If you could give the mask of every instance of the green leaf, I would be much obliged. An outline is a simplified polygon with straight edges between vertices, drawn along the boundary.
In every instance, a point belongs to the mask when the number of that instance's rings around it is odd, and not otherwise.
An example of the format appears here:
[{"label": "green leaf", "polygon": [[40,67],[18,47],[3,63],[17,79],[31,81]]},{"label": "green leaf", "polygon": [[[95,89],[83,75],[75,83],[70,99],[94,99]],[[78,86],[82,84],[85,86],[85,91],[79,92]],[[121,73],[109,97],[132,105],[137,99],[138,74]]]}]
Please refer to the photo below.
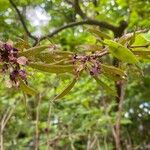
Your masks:
[{"label": "green leaf", "polygon": [[141,45],[145,45],[149,43],[150,43],[150,42],[146,37],[145,39],[144,34],[140,34],[135,37],[135,43],[134,41],[133,46],[136,45],[134,46]]},{"label": "green leaf", "polygon": [[76,48],[83,49],[89,51],[99,51],[103,50],[103,47],[99,45],[95,45],[85,44],[84,45],[80,45]]},{"label": "green leaf", "polygon": [[64,52],[53,51],[49,52],[43,52],[36,55],[36,59],[37,59],[44,62],[49,63],[60,61],[63,59],[64,60],[65,59],[72,60],[72,55],[73,57],[72,53],[68,52],[69,53],[65,52],[67,53]]},{"label": "green leaf", "polygon": [[98,78],[99,77],[93,76],[94,78],[101,87],[102,85],[102,89],[103,87],[105,91],[106,89],[106,92],[110,94],[110,95],[117,96],[117,95],[116,91],[112,89],[105,83]]},{"label": "green leaf", "polygon": [[110,40],[105,40],[104,43],[109,46],[109,50],[112,55],[117,58],[124,62],[125,62],[129,63],[134,64],[138,63],[138,61],[136,57],[129,49],[114,41]]},{"label": "green leaf", "polygon": [[102,70],[104,70],[106,72],[116,74],[120,76],[126,76],[125,72],[122,70],[113,66],[105,65],[106,64],[101,64]]},{"label": "green leaf", "polygon": [[132,45],[135,41],[135,39],[136,35],[134,31],[132,38],[131,36],[131,38],[129,42],[129,45]]},{"label": "green leaf", "polygon": [[29,49],[28,49],[25,51],[19,53],[20,56],[32,57],[45,50],[45,49],[53,47],[53,45],[41,45],[43,46],[39,46],[33,47]]},{"label": "green leaf", "polygon": [[118,42],[123,45],[124,45],[129,42],[132,38],[133,37],[133,33],[128,33],[130,34],[126,34],[119,38]]},{"label": "green leaf", "polygon": [[69,93],[74,86],[77,81],[77,78],[75,78],[70,82],[72,83],[69,83],[63,91],[54,98],[54,100],[62,98]]},{"label": "green leaf", "polygon": [[132,124],[132,121],[127,118],[122,118],[121,121],[122,126],[123,125]]},{"label": "green leaf", "polygon": [[97,29],[90,29],[92,28],[88,29],[89,32],[100,38],[109,39],[111,39],[111,37],[107,34]]},{"label": "green leaf", "polygon": [[20,84],[20,89],[24,92],[29,95],[36,95],[37,93],[38,92],[34,89],[25,84],[23,80],[19,78]]},{"label": "green leaf", "polygon": [[0,69],[2,69],[3,65],[4,64],[0,64]]},{"label": "green leaf", "polygon": [[136,51],[131,51],[136,55],[142,55],[146,56],[150,55],[150,50],[134,50]]},{"label": "green leaf", "polygon": [[51,64],[37,63],[30,63],[27,65],[35,69],[46,72],[50,73],[54,73],[58,74],[63,73],[73,73],[74,67],[73,65],[55,65]]},{"label": "green leaf", "polygon": [[128,42],[130,46],[131,45],[135,42],[135,38],[136,32],[132,33],[130,33],[126,34],[119,38],[118,42],[123,45],[127,44]]},{"label": "green leaf", "polygon": [[13,46],[16,48],[20,50],[21,51],[23,51],[25,49],[29,49],[30,47],[29,43],[26,41],[20,38],[19,38],[15,45]]}]

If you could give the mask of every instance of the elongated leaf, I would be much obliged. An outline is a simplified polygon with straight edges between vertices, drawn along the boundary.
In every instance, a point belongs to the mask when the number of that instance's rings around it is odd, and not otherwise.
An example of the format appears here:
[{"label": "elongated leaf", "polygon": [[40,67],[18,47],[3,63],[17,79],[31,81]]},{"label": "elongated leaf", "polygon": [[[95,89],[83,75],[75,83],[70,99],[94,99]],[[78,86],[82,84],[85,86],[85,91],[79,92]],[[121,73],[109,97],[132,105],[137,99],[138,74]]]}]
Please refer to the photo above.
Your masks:
[{"label": "elongated leaf", "polygon": [[45,49],[53,47],[53,45],[41,45],[43,46],[39,46],[33,47],[29,49],[28,49],[25,51],[19,53],[20,56],[32,57],[45,50]]},{"label": "elongated leaf", "polygon": [[150,42],[146,37],[145,39],[144,34],[140,34],[135,37],[135,41],[133,45],[133,46],[136,45],[134,46],[141,45],[145,45],[149,43],[150,43]]},{"label": "elongated leaf", "polygon": [[63,91],[54,98],[54,100],[59,99],[63,97],[69,93],[74,86],[77,81],[77,78],[75,78],[70,82],[72,83],[69,83]]},{"label": "elongated leaf", "polygon": [[32,95],[36,95],[37,94],[36,90],[32,88],[25,84],[23,80],[19,78],[20,84],[20,89],[27,94]]},{"label": "elongated leaf", "polygon": [[30,47],[30,46],[28,42],[24,40],[19,38],[17,41],[17,43],[13,46],[16,48],[20,50],[21,51],[23,51],[25,49],[29,49]]},{"label": "elongated leaf", "polygon": [[107,34],[97,29],[91,29],[91,28],[87,30],[91,31],[89,32],[92,33],[98,37],[101,38],[107,39],[111,39],[111,37]]},{"label": "elongated leaf", "polygon": [[114,41],[110,40],[105,40],[104,43],[109,46],[109,50],[113,56],[121,60],[121,61],[129,63],[134,64],[138,63],[138,61],[136,57],[129,49]]},{"label": "elongated leaf", "polygon": [[0,69],[2,69],[3,65],[1,63],[0,65]]},{"label": "elongated leaf", "polygon": [[136,35],[134,31],[133,35],[130,40],[129,45],[132,45],[135,41],[135,39]]},{"label": "elongated leaf", "polygon": [[58,74],[63,73],[73,73],[74,67],[73,65],[56,65],[50,64],[36,63],[31,63],[27,66],[29,66],[35,69],[46,72],[50,73],[54,73]]},{"label": "elongated leaf", "polygon": [[111,74],[116,74],[120,76],[126,76],[125,72],[122,70],[113,66],[109,66],[107,65],[101,64],[102,70],[105,72],[107,72]]},{"label": "elongated leaf", "polygon": [[126,82],[127,78],[124,76],[120,76],[116,74],[107,72],[102,72],[103,75],[109,79],[110,79],[114,81],[125,80]]},{"label": "elongated leaf", "polygon": [[146,56],[150,55],[150,50],[134,50],[136,51],[131,51],[136,55],[142,55]]},{"label": "elongated leaf", "polygon": [[36,55],[37,58],[43,62],[50,63],[58,61],[62,61],[60,60],[65,59],[71,60],[73,55],[69,53],[61,52],[57,52],[59,51],[55,52],[43,52]]},{"label": "elongated leaf", "polygon": [[103,47],[99,45],[95,45],[85,44],[83,45],[79,45],[78,47],[79,49],[83,49],[89,51],[100,51],[104,48]]},{"label": "elongated leaf", "polygon": [[51,51],[51,53],[63,56],[68,56],[73,55],[73,53],[68,51],[64,51],[54,50],[55,51]]},{"label": "elongated leaf", "polygon": [[121,37],[118,42],[123,45],[127,44],[125,43],[129,43],[129,45],[132,45],[133,44],[135,40],[136,32],[132,33],[126,34]]},{"label": "elongated leaf", "polygon": [[150,62],[150,56],[148,55],[139,55],[139,57],[138,55],[139,59],[147,63]]},{"label": "elongated leaf", "polygon": [[72,65],[73,64],[73,60],[63,59],[59,61],[53,61],[55,62],[50,64],[54,65]]},{"label": "elongated leaf", "polygon": [[117,41],[121,44],[124,45],[131,40],[131,39],[133,35],[132,33],[124,35]]},{"label": "elongated leaf", "polygon": [[98,78],[99,77],[93,76],[94,78],[101,87],[102,85],[102,89],[103,87],[105,91],[106,89],[106,93],[107,91],[110,95],[117,96],[117,95],[116,91],[112,89],[105,83]]}]

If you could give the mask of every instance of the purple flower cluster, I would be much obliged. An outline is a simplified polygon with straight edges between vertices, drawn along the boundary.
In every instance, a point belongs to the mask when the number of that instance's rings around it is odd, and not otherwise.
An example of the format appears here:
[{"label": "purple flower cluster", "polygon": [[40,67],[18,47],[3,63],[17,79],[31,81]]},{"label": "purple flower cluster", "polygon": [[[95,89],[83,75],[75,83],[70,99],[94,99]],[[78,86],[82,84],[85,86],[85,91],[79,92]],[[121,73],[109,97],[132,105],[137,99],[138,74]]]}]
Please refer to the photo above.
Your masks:
[{"label": "purple flower cluster", "polygon": [[0,51],[0,61],[3,62],[10,63],[8,62],[15,63],[16,62],[18,55],[18,50],[15,48],[14,48],[10,45],[6,43],[2,45]]},{"label": "purple flower cluster", "polygon": [[94,76],[98,76],[100,74],[101,70],[100,66],[100,62],[96,60],[95,61],[94,59],[93,64],[90,69],[90,75]]},{"label": "purple flower cluster", "polygon": [[24,57],[19,57],[18,54],[18,49],[15,48],[11,45],[7,43],[5,43],[0,46],[0,63],[2,63],[2,72],[4,73],[8,72],[10,77],[10,81],[14,84],[12,85],[18,86],[19,84],[19,82],[18,77],[19,77],[26,82],[27,79],[25,70],[22,70],[20,65],[22,65],[26,63],[27,59],[26,58],[26,61]]},{"label": "purple flower cluster", "polygon": [[89,71],[90,75],[95,76],[99,75],[101,72],[101,63],[98,59],[97,57],[92,56],[88,55],[82,56],[74,55],[73,58],[73,64],[79,64],[76,66],[81,66],[77,68],[76,71],[77,73],[81,71],[83,69],[85,69]]}]

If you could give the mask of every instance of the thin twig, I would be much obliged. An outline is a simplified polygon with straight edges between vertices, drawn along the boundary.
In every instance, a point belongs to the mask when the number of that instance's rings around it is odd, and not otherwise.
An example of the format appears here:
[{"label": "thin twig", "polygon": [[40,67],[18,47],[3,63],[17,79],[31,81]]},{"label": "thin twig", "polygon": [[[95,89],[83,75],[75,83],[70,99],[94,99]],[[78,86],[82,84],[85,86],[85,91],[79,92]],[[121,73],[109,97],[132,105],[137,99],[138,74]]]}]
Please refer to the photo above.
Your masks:
[{"label": "thin twig", "polygon": [[75,5],[74,6],[76,10],[76,11],[84,20],[77,22],[73,22],[66,25],[64,25],[58,28],[46,35],[41,36],[41,38],[38,38],[32,35],[32,34],[27,27],[27,26],[24,19],[23,18],[22,14],[21,13],[14,2],[12,1],[14,0],[9,0],[9,1],[16,11],[19,17],[21,23],[27,35],[31,38],[35,40],[34,46],[41,41],[46,40],[44,39],[50,38],[57,34],[63,30],[69,28],[80,25],[85,25],[83,24],[90,25],[94,25],[99,26],[99,27],[108,29],[112,31],[117,36],[122,34],[122,32],[126,27],[127,26],[125,22],[121,22],[119,26],[118,27],[103,21],[96,20],[92,19],[89,19],[86,15],[81,9],[79,4],[79,0],[75,0],[75,2],[71,4]]},{"label": "thin twig", "polygon": [[10,3],[14,8],[18,15],[20,21],[24,29],[24,30],[28,36],[36,41],[37,41],[37,38],[31,34],[31,33],[28,29],[26,25],[25,20],[24,20],[22,15],[20,11],[17,7],[13,0],[9,0]]},{"label": "thin twig", "polygon": [[120,139],[121,124],[122,111],[123,107],[124,96],[125,94],[124,88],[124,84],[122,82],[120,86],[121,90],[121,91],[119,99],[120,101],[119,102],[117,115],[116,119],[115,130],[116,136],[115,134],[116,140],[115,138],[116,146],[116,150],[121,150]]},{"label": "thin twig", "polygon": [[75,10],[77,14],[81,16],[82,19],[87,19],[88,18],[86,14],[84,13],[80,7],[79,0],[74,0],[74,1],[73,5]]},{"label": "thin twig", "polygon": [[79,22],[73,22],[62,26],[56,29],[52,32],[46,35],[45,35],[38,39],[38,43],[39,42],[46,39],[46,38],[50,38],[62,31],[62,30],[73,27],[86,24],[87,25],[93,25],[108,29],[114,32],[116,31],[118,27],[112,25],[106,22],[102,21],[95,20],[91,19],[86,19],[88,20],[77,21]]},{"label": "thin twig", "polygon": [[70,134],[70,129],[68,129],[68,134],[71,145],[71,149],[74,150],[75,150],[74,143],[71,133]]},{"label": "thin twig", "polygon": [[51,125],[50,121],[52,109],[53,102],[50,101],[49,104],[48,116],[47,123],[47,150],[49,150],[49,145],[50,135],[49,131],[50,133],[50,125]]},{"label": "thin twig", "polygon": [[96,135],[95,136],[92,143],[90,145],[90,150],[93,150],[96,143],[98,139]]},{"label": "thin twig", "polygon": [[27,96],[23,91],[23,101],[25,108],[25,113],[28,119],[30,119],[31,118],[28,112],[27,97]]},{"label": "thin twig", "polygon": [[92,135],[88,134],[87,146],[86,150],[90,150],[91,137],[91,136]]},{"label": "thin twig", "polygon": [[41,94],[38,94],[38,101],[36,111],[36,130],[35,143],[35,150],[38,150],[39,148],[39,126],[38,128],[39,122],[39,109],[41,101]]},{"label": "thin twig", "polygon": [[1,120],[0,127],[0,150],[4,150],[3,141],[3,132],[5,127],[12,115],[17,105],[20,101],[18,101],[14,103],[13,106],[14,107],[9,107],[6,111],[6,112],[3,116]]}]

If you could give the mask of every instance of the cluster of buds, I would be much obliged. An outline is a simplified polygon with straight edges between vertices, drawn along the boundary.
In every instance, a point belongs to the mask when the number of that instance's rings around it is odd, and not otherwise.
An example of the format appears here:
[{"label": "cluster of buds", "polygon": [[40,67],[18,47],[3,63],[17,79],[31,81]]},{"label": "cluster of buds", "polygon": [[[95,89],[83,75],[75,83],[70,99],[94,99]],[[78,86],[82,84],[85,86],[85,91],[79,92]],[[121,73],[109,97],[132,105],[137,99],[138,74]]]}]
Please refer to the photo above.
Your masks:
[{"label": "cluster of buds", "polygon": [[98,76],[101,72],[101,63],[98,58],[98,57],[91,55],[93,56],[88,55],[82,56],[74,55],[73,58],[73,64],[77,64],[78,68],[76,70],[77,73],[84,69],[89,71],[90,75],[94,76]]},{"label": "cluster of buds", "polygon": [[6,74],[7,72],[9,75],[10,80],[12,84],[13,85],[18,86],[19,84],[19,82],[18,77],[19,77],[26,82],[27,82],[26,71],[21,69],[21,65],[26,65],[27,61],[27,58],[22,56],[23,57],[19,57],[18,54],[18,49],[14,48],[11,44],[7,43],[0,43],[0,63],[2,64],[2,68],[1,72]]}]

